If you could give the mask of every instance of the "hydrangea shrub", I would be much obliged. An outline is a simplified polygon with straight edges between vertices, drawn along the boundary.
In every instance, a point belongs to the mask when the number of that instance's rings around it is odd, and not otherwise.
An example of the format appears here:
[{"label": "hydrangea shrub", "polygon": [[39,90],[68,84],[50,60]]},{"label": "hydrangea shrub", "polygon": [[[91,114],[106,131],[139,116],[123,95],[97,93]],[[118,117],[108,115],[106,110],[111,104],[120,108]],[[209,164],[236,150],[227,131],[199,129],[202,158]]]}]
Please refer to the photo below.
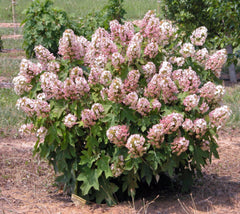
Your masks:
[{"label": "hydrangea shrub", "polygon": [[34,148],[34,153],[38,153],[49,160],[58,176],[57,181],[62,182],[69,193],[73,192],[88,200],[113,204],[126,193],[132,197],[144,182],[150,185],[158,181],[159,176],[163,173],[180,180],[184,189],[190,182],[212,156],[218,157],[216,139],[218,130],[230,114],[229,107],[220,105],[225,89],[220,85],[216,85],[223,65],[227,59],[226,50],[212,51],[205,49],[204,44],[208,30],[204,27],[197,28],[188,39],[168,20],[159,20],[153,11],[149,11],[142,20],[140,26],[137,31],[131,22],[126,22],[122,25],[115,20],[110,22],[110,32],[100,28],[92,35],[91,42],[81,36],[77,36],[69,29],[65,31],[59,42],[59,54],[63,57],[55,58],[44,46],[36,46],[35,51],[39,63],[34,63],[28,60],[22,60],[20,67],[20,73],[13,79],[15,91],[22,97],[17,101],[17,107],[27,113],[27,123],[20,128],[20,133],[25,134],[35,132],[38,139]]}]

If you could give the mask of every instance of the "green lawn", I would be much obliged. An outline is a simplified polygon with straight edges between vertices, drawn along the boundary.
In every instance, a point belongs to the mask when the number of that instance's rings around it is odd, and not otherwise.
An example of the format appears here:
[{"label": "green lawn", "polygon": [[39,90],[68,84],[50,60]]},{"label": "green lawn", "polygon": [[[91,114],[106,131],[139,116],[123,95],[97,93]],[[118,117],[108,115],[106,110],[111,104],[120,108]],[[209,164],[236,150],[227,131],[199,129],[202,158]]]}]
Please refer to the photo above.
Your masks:
[{"label": "green lawn", "polygon": [[[76,17],[83,17],[90,12],[102,9],[108,1],[106,0],[55,0],[54,6],[60,9],[65,10],[68,14],[72,14]],[[127,13],[126,15],[126,19],[136,19],[140,18],[149,10],[155,10],[153,9],[159,10],[159,4],[157,0],[147,0],[149,1],[141,0],[124,0],[124,7]],[[0,22],[12,22],[12,9],[10,0],[0,0]],[[22,13],[25,9],[29,7],[31,3],[31,0],[16,0],[17,4],[16,5],[16,21],[21,22],[24,18],[24,14]]]},{"label": "green lawn", "polygon": [[18,97],[13,90],[14,89],[6,89],[0,88],[0,137],[2,137],[10,135],[12,136],[17,134],[17,131],[20,126],[20,125],[24,123],[24,114],[16,109],[15,105],[18,98]]}]

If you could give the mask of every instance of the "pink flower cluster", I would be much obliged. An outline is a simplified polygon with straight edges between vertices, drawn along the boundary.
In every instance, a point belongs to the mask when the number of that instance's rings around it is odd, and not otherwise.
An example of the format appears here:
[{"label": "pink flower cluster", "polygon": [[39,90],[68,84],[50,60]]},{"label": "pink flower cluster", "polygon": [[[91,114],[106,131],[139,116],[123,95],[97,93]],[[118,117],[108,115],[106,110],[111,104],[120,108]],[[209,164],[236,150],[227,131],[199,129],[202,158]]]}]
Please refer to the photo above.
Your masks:
[{"label": "pink flower cluster", "polygon": [[54,61],[50,61],[47,65],[47,71],[56,73],[60,71],[60,64],[59,63]]},{"label": "pink flower cluster", "polygon": [[19,129],[19,134],[22,136],[26,136],[31,134],[34,133],[35,129],[34,124],[32,123],[28,123],[30,124],[23,124]]},{"label": "pink flower cluster", "polygon": [[198,138],[204,135],[207,129],[207,123],[203,118],[199,118],[195,120],[194,123],[194,131],[196,134],[197,138]]},{"label": "pink flower cluster", "polygon": [[81,36],[80,37],[76,36],[72,30],[71,29],[67,29],[63,34],[63,36],[59,41],[59,49],[58,53],[63,56],[64,59],[71,59],[69,60],[76,59],[81,59],[84,55],[85,57],[86,50],[89,44],[89,41],[85,38]]},{"label": "pink flower cluster", "polygon": [[74,80],[78,77],[83,77],[83,72],[82,68],[81,68],[77,66],[77,67],[72,68],[69,72],[69,75],[70,79]]},{"label": "pink flower cluster", "polygon": [[204,44],[207,37],[207,28],[205,26],[201,26],[203,27],[200,27],[193,31],[192,36],[191,34],[190,39],[193,45],[200,46],[202,46]]},{"label": "pink flower cluster", "polygon": [[156,15],[154,11],[148,11],[141,22],[141,27],[140,25],[142,35],[150,40],[153,40],[159,37],[160,35],[160,22]]},{"label": "pink flower cluster", "polygon": [[142,66],[143,72],[144,70],[144,75],[148,83],[152,78],[153,76],[156,72],[156,67],[154,63],[152,62],[148,62],[147,64]]},{"label": "pink flower cluster", "polygon": [[180,93],[179,92],[176,85],[172,79],[170,78],[172,77],[163,77],[160,79],[159,86],[161,89],[161,95],[164,102],[164,103],[168,104],[166,103],[171,103],[172,101],[177,100],[177,98],[176,94]]},{"label": "pink flower cluster", "polygon": [[156,57],[157,53],[158,55],[158,43],[156,42],[152,42],[148,43],[144,50],[144,55],[150,57],[148,58],[152,58]]},{"label": "pink flower cluster", "polygon": [[117,46],[112,40],[110,35],[106,30],[102,28],[98,28],[94,34],[92,35],[92,39],[87,48],[85,56],[84,61],[90,65],[90,67],[95,64],[95,59],[101,55],[107,59],[111,59],[111,55],[116,52],[118,51]]},{"label": "pink flower cluster", "polygon": [[204,151],[209,151],[210,149],[210,142],[206,140],[203,140],[201,145],[201,149]]},{"label": "pink flower cluster", "polygon": [[68,127],[69,128],[71,128],[76,124],[77,118],[76,116],[72,114],[69,114],[65,116],[64,121],[64,125]]},{"label": "pink flower cluster", "polygon": [[199,108],[201,114],[202,114],[206,113],[209,109],[209,105],[205,102],[203,102]]},{"label": "pink flower cluster", "polygon": [[63,82],[61,82],[58,78],[58,77],[55,73],[49,72],[44,72],[40,77],[40,79],[41,87],[46,96],[46,99],[56,98],[57,99],[61,99],[64,97],[63,86]]},{"label": "pink flower cluster", "polygon": [[224,106],[219,107],[210,112],[209,115],[210,122],[213,126],[218,127],[222,126],[227,119],[228,119],[231,114],[231,112],[228,106],[224,105]]},{"label": "pink flower cluster", "polygon": [[23,97],[18,99],[16,105],[19,110],[20,108],[29,116],[33,116],[35,113],[37,116],[38,117],[47,117],[49,115],[50,109],[50,103],[49,105],[47,101],[37,99],[37,100],[32,99],[25,97]]},{"label": "pink flower cluster", "polygon": [[115,69],[119,69],[121,65],[122,64],[126,61],[125,60],[123,56],[118,52],[114,52],[112,55],[111,60],[112,60],[112,64]]},{"label": "pink flower cluster", "polygon": [[164,102],[165,103],[169,103],[177,99],[176,95],[178,92],[178,91],[177,87],[173,81],[170,76],[163,76],[160,74],[155,74],[145,89],[144,95],[148,97],[154,98],[158,98],[161,95]]},{"label": "pink flower cluster", "polygon": [[173,26],[172,22],[169,20],[164,20],[160,21],[160,35],[158,39],[158,43],[163,46],[168,45],[172,37],[174,37],[177,31],[177,28]]},{"label": "pink flower cluster", "polygon": [[177,64],[178,68],[179,67],[183,66],[185,62],[185,58],[183,57],[170,57],[169,62],[173,64]]},{"label": "pink flower cluster", "polygon": [[143,156],[143,155],[146,151],[147,150],[147,146],[145,144],[145,138],[142,136],[138,134],[134,134],[129,137],[125,146],[128,148],[130,154],[134,157],[139,157]]},{"label": "pink flower cluster", "polygon": [[157,99],[153,99],[152,101],[151,99],[151,108],[154,110],[160,111],[162,105]]},{"label": "pink flower cluster", "polygon": [[194,70],[193,71],[191,67],[187,68],[189,69],[183,69],[185,70],[180,69],[173,71],[172,76],[173,80],[178,82],[179,87],[182,91],[187,92],[194,93],[198,92],[199,89],[198,89],[201,83],[200,79]]},{"label": "pink flower cluster", "polygon": [[29,92],[32,88],[32,85],[30,84],[32,80],[36,75],[40,74],[42,69],[42,65],[38,63],[39,64],[32,63],[31,61],[24,59],[22,59],[20,66],[20,71],[17,76],[13,79],[14,88],[15,92],[19,95],[21,95],[25,92]]},{"label": "pink flower cluster", "polygon": [[199,96],[198,96],[195,94],[191,95],[189,95],[184,99],[183,103],[185,107],[185,111],[190,111],[194,108],[198,106],[199,100],[200,99]]},{"label": "pink flower cluster", "polygon": [[123,100],[125,96],[124,86],[121,79],[119,78],[114,78],[110,86],[109,87],[108,94],[108,98],[109,100],[114,102],[121,103]]},{"label": "pink flower cluster", "polygon": [[207,49],[205,48],[199,50],[195,53],[194,58],[195,60],[201,64],[205,65],[203,64],[205,64],[207,59],[209,58],[209,54]]},{"label": "pink flower cluster", "polygon": [[110,71],[103,71],[101,74],[100,79],[100,83],[105,86],[107,86],[111,83],[112,79],[112,75]]},{"label": "pink flower cluster", "polygon": [[172,70],[173,68],[171,63],[166,61],[163,61],[160,66],[159,73],[161,76],[162,77],[170,77],[172,73]]},{"label": "pink flower cluster", "polygon": [[130,106],[130,108],[135,110],[137,109],[138,95],[136,92],[129,92],[131,93],[127,94],[123,102],[124,104]]},{"label": "pink flower cluster", "polygon": [[179,155],[187,150],[189,145],[189,140],[185,139],[187,138],[182,137],[178,137],[176,138],[175,138],[173,142],[170,144],[172,145],[171,148],[173,153],[177,153],[177,156],[179,156]]},{"label": "pink flower cluster", "polygon": [[109,57],[105,55],[102,53],[101,53],[93,59],[92,60],[90,66],[92,68],[98,68],[103,69],[106,65]]},{"label": "pink flower cluster", "polygon": [[113,143],[119,147],[124,146],[126,144],[127,138],[129,135],[129,128],[125,125],[119,125],[117,126],[113,126],[108,129],[106,134],[109,140]]},{"label": "pink flower cluster", "polygon": [[29,81],[26,77],[22,75],[20,75],[16,76],[15,78],[13,78],[14,90],[16,94],[21,95],[25,92],[29,92],[32,88],[32,86],[29,82]]},{"label": "pink flower cluster", "polygon": [[44,67],[45,67],[47,63],[53,60],[55,60],[55,58],[53,54],[52,53],[51,54],[49,50],[41,45],[37,46],[34,49],[36,56],[39,61],[43,66]]},{"label": "pink flower cluster", "polygon": [[183,123],[182,122],[182,127],[185,131],[189,132],[187,131],[192,131],[193,133],[194,129],[194,124],[192,120],[188,118],[187,117]]},{"label": "pink flower cluster", "polygon": [[89,75],[88,80],[89,84],[95,85],[100,83],[100,78],[103,71],[104,71],[103,68],[96,67],[92,67]]},{"label": "pink flower cluster", "polygon": [[127,45],[132,38],[134,34],[134,27],[132,23],[130,22],[125,22],[124,25],[118,24],[120,23],[116,20],[114,20],[110,22],[111,37],[115,42],[119,43],[124,46]]},{"label": "pink flower cluster", "polygon": [[118,158],[118,162],[116,163],[111,164],[111,168],[110,166],[113,175],[114,177],[118,177],[123,173],[124,169],[124,159],[122,155],[121,154]]},{"label": "pink flower cluster", "polygon": [[90,127],[92,126],[97,122],[95,121],[101,118],[104,117],[103,112],[104,114],[104,109],[102,105],[98,103],[94,103],[96,104],[93,104],[91,109],[84,109],[81,113],[82,120],[84,127]]},{"label": "pink flower cluster", "polygon": [[20,71],[18,75],[21,75],[27,78],[30,83],[32,78],[33,78],[37,75],[41,73],[42,69],[42,68],[41,64],[37,63],[39,64],[32,63],[30,60],[22,59],[20,66]]},{"label": "pink flower cluster", "polygon": [[210,82],[205,83],[201,89],[200,87],[200,96],[204,98],[205,98],[208,103],[217,103],[221,101],[224,94],[225,94],[225,90],[223,86],[219,85],[220,86],[217,86],[213,83],[209,81]]},{"label": "pink flower cluster", "polygon": [[43,139],[44,139],[47,133],[47,129],[44,127],[39,127],[41,128],[37,129],[36,134],[37,137]]},{"label": "pink flower cluster", "polygon": [[130,63],[132,63],[134,59],[140,58],[141,54],[141,45],[143,38],[141,34],[139,33],[138,33],[134,35],[127,48],[126,55],[129,62]]},{"label": "pink flower cluster", "polygon": [[226,49],[222,49],[217,51],[206,60],[205,65],[205,70],[207,70],[209,69],[213,71],[215,75],[215,76],[219,78],[221,75],[221,70],[222,66],[226,63],[227,59],[227,53]]},{"label": "pink flower cluster", "polygon": [[140,29],[141,34],[145,37],[147,37],[149,41],[153,42],[157,42],[160,45],[164,46],[168,44],[170,39],[176,32],[176,28],[173,27],[172,22],[167,20],[159,21],[159,20],[156,16],[155,12],[153,11],[148,11],[141,22]]},{"label": "pink flower cluster", "polygon": [[90,88],[85,78],[83,77],[77,77],[76,76],[75,81],[69,78],[66,79],[63,83],[63,90],[65,99],[78,99],[80,98],[90,91]]},{"label": "pink flower cluster", "polygon": [[96,103],[92,105],[91,110],[92,111],[94,116],[94,120],[97,120],[104,117],[104,109],[102,105],[103,104]]},{"label": "pink flower cluster", "polygon": [[[47,96],[47,99],[55,98],[58,99],[63,99],[61,98],[70,99],[78,99],[85,95],[85,94],[89,92],[90,88],[86,80],[83,76],[78,76],[78,75],[82,75],[81,69],[79,68],[74,68],[70,73],[70,78],[66,78],[63,82],[59,80],[57,75],[51,72],[47,72],[43,73],[40,77],[41,87],[43,91]],[[77,72],[77,75],[73,73],[73,72]]]},{"label": "pink flower cluster", "polygon": [[145,98],[143,97],[144,98],[140,98],[137,103],[136,108],[136,109],[142,116],[146,116],[151,110],[150,102]]},{"label": "pink flower cluster", "polygon": [[136,90],[138,86],[138,82],[140,78],[140,72],[137,70],[132,70],[128,73],[127,77],[124,82],[124,88],[125,92],[131,92],[136,91]]},{"label": "pink flower cluster", "polygon": [[184,118],[183,120],[183,115],[178,113],[172,113],[168,115],[162,118],[164,119],[160,120],[160,123],[163,124],[164,129],[164,133],[167,134],[171,134],[176,131],[178,130],[178,128],[182,125]]},{"label": "pink flower cluster", "polygon": [[160,124],[153,125],[150,129],[148,133],[147,138],[149,139],[148,142],[152,145],[157,147],[155,148],[160,148],[161,143],[163,143],[164,139],[164,134],[165,134],[164,130],[164,126],[161,122]]},{"label": "pink flower cluster", "polygon": [[95,115],[94,115],[93,111],[92,111],[89,109],[85,109],[81,112],[81,116],[84,127],[87,127],[85,128],[89,127],[89,128],[95,124],[96,123],[94,119],[95,119]]},{"label": "pink flower cluster", "polygon": [[179,52],[184,58],[191,57],[193,57],[195,52],[195,50],[194,46],[190,43],[184,43]]}]

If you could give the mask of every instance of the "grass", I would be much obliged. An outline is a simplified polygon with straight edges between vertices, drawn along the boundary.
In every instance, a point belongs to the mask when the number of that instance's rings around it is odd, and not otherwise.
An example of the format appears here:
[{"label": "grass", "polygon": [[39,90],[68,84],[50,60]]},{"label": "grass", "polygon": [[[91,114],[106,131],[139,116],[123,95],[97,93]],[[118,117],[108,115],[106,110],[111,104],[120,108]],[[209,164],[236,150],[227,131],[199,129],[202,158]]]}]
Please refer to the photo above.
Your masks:
[{"label": "grass", "polygon": [[1,57],[0,58],[0,76],[2,76],[8,79],[8,80],[12,80],[13,77],[17,75],[19,71],[19,67],[21,59],[17,58]]},{"label": "grass", "polygon": [[5,52],[0,52],[0,59],[3,58],[17,58],[22,59],[25,55],[23,54],[25,54],[24,50],[11,50],[13,51]]},{"label": "grass", "polygon": [[[13,35],[14,33],[14,28],[9,28],[1,27],[0,30],[0,35]],[[22,34],[22,27],[17,27],[16,30],[16,34]]]},{"label": "grass", "polygon": [[157,0],[147,0],[149,1],[143,0],[133,0],[129,1],[125,0],[124,3],[124,9],[125,9],[127,13],[126,13],[125,17],[127,20],[142,19],[144,15],[149,11],[147,10],[156,10],[157,14],[160,14],[160,2],[159,4]]},{"label": "grass", "polygon": [[[101,10],[106,4],[108,0],[80,0],[82,1],[76,0],[55,0],[54,6],[65,11],[69,14],[71,14],[77,17],[83,17],[89,13],[94,11]],[[148,0],[147,3],[143,0],[124,0],[124,8],[127,12],[126,17],[128,19],[137,19],[143,16],[149,9],[153,10],[154,9],[158,10],[158,4],[159,4],[157,0]],[[0,0],[0,22],[12,22],[12,12],[11,1]],[[16,0],[17,3],[15,8],[16,12],[16,21],[21,22],[24,18],[23,11],[30,6],[32,0]]]},{"label": "grass", "polygon": [[9,39],[2,39],[3,43],[3,48],[6,49],[22,49],[23,39],[13,39],[7,38]]},{"label": "grass", "polygon": [[240,85],[237,85],[233,87],[228,87],[226,91],[226,93],[224,97],[224,103],[229,106],[232,112],[232,113],[227,123],[228,126],[235,127],[239,127],[240,125]]},{"label": "grass", "polygon": [[16,109],[15,105],[18,98],[18,97],[13,90],[14,89],[8,89],[0,88],[0,136],[6,136],[10,135],[14,133],[15,135],[17,132],[17,130],[24,121],[25,116],[24,115],[24,114]]}]

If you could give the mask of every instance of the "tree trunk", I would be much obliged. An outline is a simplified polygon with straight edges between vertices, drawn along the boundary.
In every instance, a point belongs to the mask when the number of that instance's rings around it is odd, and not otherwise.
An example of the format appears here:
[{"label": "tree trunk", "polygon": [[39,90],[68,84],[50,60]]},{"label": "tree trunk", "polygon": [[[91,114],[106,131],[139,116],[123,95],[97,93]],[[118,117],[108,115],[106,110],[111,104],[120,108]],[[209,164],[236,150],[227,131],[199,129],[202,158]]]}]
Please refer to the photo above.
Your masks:
[{"label": "tree trunk", "polygon": [[[228,68],[229,72],[230,82],[235,83],[237,83],[237,79],[235,70],[235,66],[233,62]],[[233,50],[232,45],[227,45],[226,48],[228,54],[233,54]]]}]

